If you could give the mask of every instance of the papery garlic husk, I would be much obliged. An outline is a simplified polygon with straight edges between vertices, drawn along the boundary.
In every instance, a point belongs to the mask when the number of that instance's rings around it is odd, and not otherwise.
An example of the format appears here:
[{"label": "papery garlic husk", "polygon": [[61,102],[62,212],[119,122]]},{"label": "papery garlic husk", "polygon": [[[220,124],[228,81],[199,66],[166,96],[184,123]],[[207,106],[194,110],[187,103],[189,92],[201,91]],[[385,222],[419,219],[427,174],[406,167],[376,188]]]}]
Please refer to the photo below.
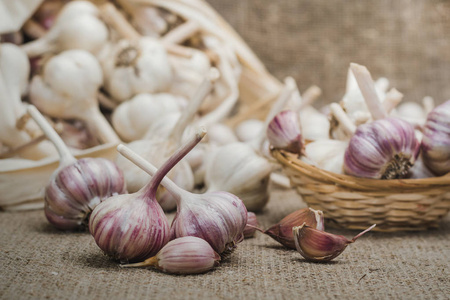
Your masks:
[{"label": "papery garlic husk", "polygon": [[122,139],[127,142],[142,139],[147,132],[150,126],[154,123],[156,119],[164,117],[169,113],[181,111],[180,110],[179,102],[174,95],[164,93],[158,94],[147,94],[138,94],[128,101],[121,103],[114,111],[111,117],[111,120],[114,128]]},{"label": "papery garlic husk", "polygon": [[156,256],[150,258],[142,262],[128,265],[121,265],[124,267],[154,267],[165,273],[174,274],[197,274],[209,271],[220,264],[220,255],[212,249],[208,242],[200,238],[191,236],[186,236],[184,237],[177,238],[169,242],[158,252]]},{"label": "papery garlic husk", "polygon": [[253,211],[259,211],[265,206],[268,201],[269,197],[267,190],[270,173],[273,171],[274,167],[267,159],[259,155],[250,145],[238,142],[225,145],[214,151],[208,159],[208,164],[206,168],[205,181],[208,191],[213,191],[224,190],[237,196],[243,201],[248,210]]},{"label": "papery garlic husk", "polygon": [[349,244],[354,242],[361,236],[376,226],[375,224],[357,235],[351,240],[348,239],[341,235],[336,235],[310,227],[305,224],[292,228],[296,250],[307,260],[317,262],[326,262],[335,258],[341,254]]},{"label": "papery garlic husk", "polygon": [[105,76],[104,88],[115,101],[123,102],[140,93],[151,93],[168,92],[173,76],[171,67],[169,63],[167,53],[162,43],[155,39],[149,37],[145,37],[133,42],[126,40],[121,40],[115,44],[110,53],[101,58],[101,63]]},{"label": "papery garlic husk", "polygon": [[301,160],[306,162],[309,164],[316,166],[321,169],[338,174],[343,174],[343,169],[344,155],[348,145],[348,141],[332,140],[328,140],[325,139],[321,140],[317,140],[309,143],[305,145],[304,151],[304,155],[301,156]]},{"label": "papery garlic husk", "polygon": [[380,179],[389,179],[404,178],[408,176],[410,167],[414,164],[419,153],[420,148],[420,144],[415,135],[413,126],[407,122],[400,119],[392,118],[381,119],[365,124],[359,126],[350,141],[344,157],[344,169],[345,173],[353,176]]},{"label": "papery garlic husk", "polygon": [[[173,195],[177,202],[177,212],[173,220],[171,228],[171,234],[172,238],[176,238],[186,236],[195,236],[206,240],[213,248],[218,253],[223,257],[231,253],[239,242],[243,240],[243,231],[247,223],[247,210],[242,201],[236,196],[230,193],[221,191],[213,192],[207,192],[203,194],[194,194],[180,188],[167,177],[162,180],[162,185]],[[155,174],[156,169],[153,165],[134,153],[128,148],[121,146],[118,151],[148,173],[152,175]]]},{"label": "papery garlic husk", "polygon": [[275,149],[279,149],[288,151],[294,153],[301,153],[303,146],[303,141],[300,128],[300,124],[298,114],[295,112],[290,110],[286,110],[277,114],[268,125],[267,130],[267,137],[270,143]]},{"label": "papery garlic husk", "polygon": [[293,212],[285,217],[279,222],[263,232],[268,235],[281,244],[288,248],[294,249],[296,248],[294,238],[293,232],[292,228],[305,224],[320,231],[324,231],[324,219],[323,212],[319,210],[315,210],[310,208],[304,208]]},{"label": "papery garlic husk", "polygon": [[[92,213],[89,222],[89,229],[97,244],[105,253],[115,259],[125,262],[141,261],[157,254],[170,239],[170,230],[168,221],[161,207],[156,200],[157,189],[161,182],[169,180],[165,178],[167,174],[195,145],[199,143],[206,133],[205,129],[201,129],[185,144],[179,149],[162,165],[160,169],[155,171],[151,180],[141,189],[136,193],[112,197],[98,205]],[[129,149],[120,144],[117,149],[121,153],[123,148]]]},{"label": "papery garlic husk", "polygon": [[446,102],[436,107],[428,114],[423,133],[423,138],[421,147],[423,159],[425,164],[431,171],[437,175],[443,175],[450,172],[450,100],[447,100]]},{"label": "papery garlic husk", "polygon": [[244,238],[248,238],[253,237],[256,230],[259,225],[257,218],[255,213],[251,212],[248,212],[247,215],[247,224],[243,232],[244,236]]},{"label": "papery garlic husk", "polygon": [[29,106],[28,112],[48,137],[54,144],[60,155],[60,166],[52,175],[48,184],[45,189],[45,205],[44,212],[49,222],[56,227],[63,230],[84,229],[88,221],[90,213],[99,203],[113,195],[122,194],[126,192],[126,187],[123,175],[119,168],[112,161],[102,158],[85,158],[78,160],[74,158],[58,135],[34,106]]}]

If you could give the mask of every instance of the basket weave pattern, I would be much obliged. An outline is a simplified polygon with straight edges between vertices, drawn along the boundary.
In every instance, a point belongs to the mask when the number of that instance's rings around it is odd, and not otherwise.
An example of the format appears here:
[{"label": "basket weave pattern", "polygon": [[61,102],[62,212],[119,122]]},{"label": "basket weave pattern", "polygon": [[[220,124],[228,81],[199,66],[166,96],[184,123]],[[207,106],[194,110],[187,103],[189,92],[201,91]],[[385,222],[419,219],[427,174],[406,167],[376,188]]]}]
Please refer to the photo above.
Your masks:
[{"label": "basket weave pattern", "polygon": [[322,210],[326,218],[330,219],[330,225],[351,229],[364,229],[373,224],[377,224],[374,230],[383,231],[422,230],[438,226],[438,221],[446,215],[450,209],[450,174],[440,177],[420,179],[408,179],[382,180],[361,178],[329,172],[303,162],[295,154],[279,150],[272,150],[272,155],[282,164],[285,174],[290,178],[291,184],[302,198],[311,208]]}]

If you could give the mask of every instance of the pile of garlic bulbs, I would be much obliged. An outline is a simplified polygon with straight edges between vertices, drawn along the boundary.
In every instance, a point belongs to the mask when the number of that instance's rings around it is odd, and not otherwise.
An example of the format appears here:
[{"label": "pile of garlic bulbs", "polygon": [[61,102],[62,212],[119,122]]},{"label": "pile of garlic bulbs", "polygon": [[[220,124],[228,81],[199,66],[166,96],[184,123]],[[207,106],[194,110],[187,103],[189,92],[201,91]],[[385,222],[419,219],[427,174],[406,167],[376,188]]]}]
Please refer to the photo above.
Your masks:
[{"label": "pile of garlic bulbs", "polygon": [[434,108],[432,97],[425,97],[422,105],[412,102],[402,102],[403,95],[394,88],[388,90],[389,82],[386,78],[380,78],[374,82],[367,68],[351,62],[348,74],[346,92],[339,103],[330,103],[320,112],[311,107],[300,112],[293,109],[280,112],[269,124],[267,134],[270,144],[275,148],[297,153],[300,159],[321,169],[339,174],[346,174],[358,177],[379,179],[424,178],[444,175],[450,172],[450,100]]},{"label": "pile of garlic bulbs", "polygon": [[[259,113],[266,112],[275,100],[284,101],[295,98],[292,85],[281,83],[270,74],[251,50],[224,20],[204,1],[157,0],[131,1],[44,0],[34,13],[14,32],[9,28],[0,28],[0,108],[0,189],[4,193],[0,199],[0,208],[7,210],[39,208],[43,206],[44,186],[58,165],[58,156],[53,146],[26,112],[26,105],[33,104],[46,117],[77,159],[84,157],[103,157],[117,162],[123,169],[130,192],[140,189],[149,177],[139,169],[124,165],[114,149],[121,141],[159,167],[196,127],[205,126],[209,133],[206,139],[169,174],[170,178],[185,189],[191,190],[200,188],[206,191],[226,190],[239,196],[251,210],[261,210],[268,201],[267,184],[271,174],[277,167],[268,154],[264,133],[268,122],[243,116],[241,112],[250,112],[256,107],[260,108]],[[168,211],[175,207],[162,189],[159,196],[167,202]],[[28,10],[34,11],[35,3],[30,3]]]}]

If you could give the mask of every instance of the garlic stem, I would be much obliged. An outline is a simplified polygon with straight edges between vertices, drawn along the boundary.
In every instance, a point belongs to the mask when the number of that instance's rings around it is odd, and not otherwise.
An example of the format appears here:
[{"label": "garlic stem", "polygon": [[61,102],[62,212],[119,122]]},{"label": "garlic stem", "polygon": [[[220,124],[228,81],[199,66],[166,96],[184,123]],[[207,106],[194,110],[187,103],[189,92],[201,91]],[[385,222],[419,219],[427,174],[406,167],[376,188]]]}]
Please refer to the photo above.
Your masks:
[{"label": "garlic stem", "polygon": [[[84,121],[89,129],[93,134],[95,136],[99,139],[100,143],[119,143],[120,139],[104,116],[99,110],[98,106],[91,106],[85,110],[82,116]],[[96,100],[92,100],[93,103]]]},{"label": "garlic stem", "polygon": [[352,243],[356,241],[359,237],[371,230],[377,225],[375,224],[374,224],[368,228],[360,233],[351,239],[353,240],[349,241],[352,242]]},{"label": "garlic stem", "polygon": [[318,86],[314,85],[312,86],[311,86],[303,93],[302,97],[302,101],[299,106],[297,110],[298,111],[302,110],[304,107],[309,106],[315,101],[319,98],[322,93],[322,91]]},{"label": "garlic stem", "polygon": [[382,119],[386,117],[386,111],[384,110],[376,92],[374,83],[370,73],[366,67],[355,63],[351,63],[350,67],[354,75],[370,112],[374,120]]},{"label": "garlic stem", "polygon": [[174,128],[170,136],[174,141],[181,142],[182,135],[187,126],[192,120],[195,116],[200,106],[206,97],[211,91],[213,86],[213,82],[214,82],[219,78],[220,74],[216,68],[211,68],[208,73],[205,79],[201,83],[199,87],[188,104],[185,110],[181,115]]},{"label": "garlic stem", "polygon": [[172,44],[180,44],[184,42],[184,41],[192,36],[200,30],[200,28],[197,22],[193,21],[188,21],[180,25],[166,34],[161,39],[163,43]]},{"label": "garlic stem", "polygon": [[388,115],[402,100],[404,95],[396,89],[394,88],[393,88],[387,92],[385,98],[385,99],[382,104],[385,111]]},{"label": "garlic stem", "polygon": [[427,115],[434,109],[435,106],[433,97],[427,96],[423,98],[422,103],[424,108],[424,112],[426,116]]},{"label": "garlic stem", "polygon": [[355,125],[350,119],[339,104],[335,103],[331,103],[330,105],[330,109],[332,113],[336,119],[342,127],[343,130],[350,136],[352,136],[356,130],[356,126]]},{"label": "garlic stem", "polygon": [[8,150],[8,151],[1,153],[0,154],[0,159],[2,159],[12,157],[17,154],[19,154],[26,149],[35,145],[36,145],[47,138],[46,137],[45,135],[41,135],[39,136],[34,138],[28,142],[19,146],[16,147]]},{"label": "garlic stem", "polygon": [[150,267],[157,266],[158,264],[158,260],[157,256],[152,256],[154,257],[149,258],[144,261],[136,263],[128,264],[123,264],[119,266],[121,267],[127,268],[130,267]]},{"label": "garlic stem", "polygon": [[23,44],[20,46],[22,50],[26,53],[28,57],[36,57],[48,52],[55,52],[56,48],[56,44],[54,43],[48,42],[48,38],[45,37],[37,39],[27,43]]},{"label": "garlic stem", "polygon": [[68,148],[65,144],[61,138],[45,119],[42,114],[38,111],[36,107],[32,105],[27,106],[27,111],[34,120],[36,122],[47,137],[54,145],[57,150],[60,157],[60,165],[61,167],[69,165],[76,162],[76,158],[71,154]]},{"label": "garlic stem", "polygon": [[34,39],[38,39],[44,36],[47,32],[47,30],[41,25],[37,22],[32,19],[28,19],[23,26],[23,30],[26,34],[28,36]]},{"label": "garlic stem", "polygon": [[100,9],[100,14],[105,22],[116,30],[122,37],[131,41],[135,41],[141,38],[141,36],[136,30],[126,19],[118,10],[113,4],[109,3],[104,3],[106,4],[101,5],[99,9]]},{"label": "garlic stem", "polygon": [[101,92],[98,92],[97,97],[98,102],[104,107],[110,110],[113,110],[117,108],[118,106],[119,105],[115,102],[105,94]]},{"label": "garlic stem", "polygon": [[127,147],[121,144],[117,148],[116,150],[143,170],[152,176],[151,181],[142,189],[144,193],[146,193],[150,200],[156,198],[156,192],[157,188],[160,183],[171,193],[175,196],[177,203],[183,194],[190,193],[178,187],[172,180],[165,176],[170,169],[175,165],[192,149],[197,145],[206,134],[206,129],[201,127],[196,133],[194,137],[173,155],[158,169]]}]

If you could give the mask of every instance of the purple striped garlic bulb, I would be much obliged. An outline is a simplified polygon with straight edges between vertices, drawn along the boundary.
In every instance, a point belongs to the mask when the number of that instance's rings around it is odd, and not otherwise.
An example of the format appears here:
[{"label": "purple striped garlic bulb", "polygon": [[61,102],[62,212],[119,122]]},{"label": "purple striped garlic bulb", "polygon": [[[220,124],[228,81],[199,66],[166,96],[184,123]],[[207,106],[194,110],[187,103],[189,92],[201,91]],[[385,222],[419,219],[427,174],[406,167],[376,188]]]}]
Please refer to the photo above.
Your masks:
[{"label": "purple striped garlic bulb", "polygon": [[436,107],[428,114],[423,133],[422,145],[421,146],[423,159],[424,163],[431,171],[437,175],[444,175],[450,172],[450,100],[447,100],[446,102]]},{"label": "purple striped garlic bulb", "polygon": [[[122,262],[131,262],[144,260],[157,254],[170,239],[170,232],[169,223],[163,211],[156,198],[157,189],[163,179],[172,168],[194,147],[198,144],[206,133],[204,130],[198,132],[182,147],[175,152],[153,175],[154,175],[147,184],[138,191],[132,194],[114,196],[97,206],[92,213],[89,223],[89,229],[97,244],[106,254]],[[117,150],[121,153],[121,149],[126,146],[119,145]]]},{"label": "purple striped garlic bulb", "polygon": [[184,237],[178,238],[169,242],[154,256],[142,262],[128,265],[123,265],[123,267],[154,267],[165,273],[176,274],[197,274],[206,272],[219,265],[221,259],[218,253],[214,251],[208,242],[200,238],[191,236]]},{"label": "purple striped garlic bulb", "polygon": [[[180,188],[172,181],[167,177],[162,180],[162,184],[174,197],[177,203],[177,212],[171,226],[171,239],[187,236],[195,236],[206,240],[216,252],[224,256],[230,253],[238,243],[242,241],[244,237],[243,231],[247,223],[247,210],[243,202],[236,196],[230,193],[221,191],[213,192],[207,192],[203,194],[194,194]],[[157,169],[151,164],[128,148],[120,144],[118,151],[123,155],[152,176],[156,176]],[[190,150],[185,148],[183,154],[187,154]]]},{"label": "purple striped garlic bulb", "polygon": [[55,146],[60,156],[60,166],[53,174],[45,190],[45,203],[44,212],[49,222],[57,228],[64,230],[84,229],[88,222],[89,217],[93,209],[102,201],[114,195],[122,194],[126,193],[126,185],[125,180],[121,171],[114,162],[103,158],[85,158],[78,160],[72,155],[67,147],[55,131],[36,108],[30,105],[27,110],[31,116],[41,128],[44,133]]},{"label": "purple striped garlic bulb", "polygon": [[400,119],[392,118],[385,118],[361,125],[357,129],[350,141],[344,157],[344,169],[345,173],[353,176],[360,177],[380,179],[391,179],[404,178],[408,176],[409,170],[416,160],[420,149],[420,143],[416,138],[413,126],[407,122]]},{"label": "purple striped garlic bulb", "polygon": [[300,153],[303,147],[303,142],[300,127],[300,123],[298,113],[291,110],[282,111],[275,116],[269,124],[267,128],[267,137],[271,145],[275,148],[284,150],[295,153]]}]

